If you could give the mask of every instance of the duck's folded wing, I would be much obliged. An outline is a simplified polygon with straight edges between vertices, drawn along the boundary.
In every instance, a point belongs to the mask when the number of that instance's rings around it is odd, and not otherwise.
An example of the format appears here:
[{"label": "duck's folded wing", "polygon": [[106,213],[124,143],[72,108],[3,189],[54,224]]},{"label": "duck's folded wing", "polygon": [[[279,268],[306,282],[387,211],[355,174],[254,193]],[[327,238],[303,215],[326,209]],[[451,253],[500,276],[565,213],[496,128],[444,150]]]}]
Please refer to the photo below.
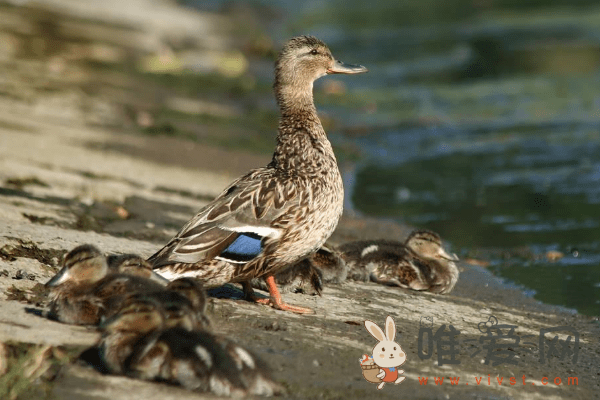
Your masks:
[{"label": "duck's folded wing", "polygon": [[154,268],[175,263],[195,263],[216,258],[235,263],[246,263],[261,253],[266,239],[276,239],[282,235],[283,229],[276,223],[285,213],[285,209],[297,203],[295,187],[289,188],[272,179],[252,182],[238,181],[231,185],[216,199],[204,208],[191,220],[183,228],[164,248],[149,258]]}]

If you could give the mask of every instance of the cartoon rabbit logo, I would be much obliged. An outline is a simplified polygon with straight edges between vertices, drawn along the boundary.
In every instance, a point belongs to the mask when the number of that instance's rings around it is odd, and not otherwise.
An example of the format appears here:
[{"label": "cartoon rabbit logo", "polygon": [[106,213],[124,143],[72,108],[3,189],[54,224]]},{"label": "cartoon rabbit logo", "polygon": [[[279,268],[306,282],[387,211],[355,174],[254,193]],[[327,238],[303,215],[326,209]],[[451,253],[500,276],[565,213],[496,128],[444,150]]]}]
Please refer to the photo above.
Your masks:
[{"label": "cartoon rabbit logo", "polygon": [[399,375],[405,372],[397,368],[405,363],[406,359],[406,355],[399,344],[394,341],[396,334],[396,328],[394,320],[388,315],[385,326],[386,330],[385,334],[379,326],[370,320],[365,320],[365,327],[369,333],[379,341],[373,349],[373,355],[369,356],[365,354],[359,361],[365,378],[369,383],[378,383],[377,389],[381,390],[387,383],[400,384],[407,378]]}]

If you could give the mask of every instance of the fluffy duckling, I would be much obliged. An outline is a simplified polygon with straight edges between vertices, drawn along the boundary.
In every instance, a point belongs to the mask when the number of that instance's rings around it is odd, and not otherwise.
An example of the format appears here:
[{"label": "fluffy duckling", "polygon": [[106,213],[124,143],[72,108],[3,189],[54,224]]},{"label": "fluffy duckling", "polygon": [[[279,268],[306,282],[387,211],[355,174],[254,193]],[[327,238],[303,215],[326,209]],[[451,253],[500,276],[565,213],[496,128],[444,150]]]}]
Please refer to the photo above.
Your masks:
[{"label": "fluffy duckling", "polygon": [[152,268],[151,264],[138,255],[134,254],[125,254],[123,255],[110,255],[107,257],[107,261],[109,269],[112,273],[119,273],[129,275],[139,276],[145,278],[151,279],[164,285],[167,285],[169,281],[155,272]]},{"label": "fluffy duckling", "polygon": [[162,283],[144,277],[119,273],[114,273],[107,276],[97,283],[92,289],[90,294],[99,299],[103,305],[103,310],[100,321],[95,321],[97,325],[103,318],[108,318],[116,313],[121,306],[124,299],[133,293],[148,293],[166,290]]},{"label": "fluffy duckling", "polygon": [[440,237],[436,233],[425,230],[418,230],[411,233],[404,243],[382,240],[359,241],[343,244],[339,249],[350,270],[349,274],[352,279],[362,281],[370,280],[377,283],[423,291],[428,291],[440,294],[445,294],[451,291],[458,280],[459,272],[455,262],[459,258],[455,255],[450,255],[444,250]]},{"label": "fluffy duckling", "polygon": [[63,323],[89,325],[97,323],[104,308],[100,299],[90,294],[94,286],[108,274],[108,267],[106,259],[98,249],[91,245],[81,245],[67,253],[63,261],[63,268],[49,281],[44,285],[51,290],[49,294],[50,302],[48,316]]},{"label": "fluffy duckling", "polygon": [[[161,249],[148,259],[157,271],[166,278],[195,277],[212,286],[219,286],[229,282],[242,282],[247,298],[284,310],[300,313],[312,313],[312,309],[284,304],[275,282],[274,275],[316,251],[333,232],[342,213],[343,205],[343,183],[332,148],[317,114],[312,91],[314,81],[323,76],[336,73],[351,74],[366,72],[366,68],[354,65],[346,65],[334,59],[325,43],[311,36],[301,36],[288,40],[276,61],[274,90],[281,114],[275,151],[271,162],[265,167],[252,170],[232,183],[214,200],[202,209]],[[271,299],[257,299],[253,294],[250,281],[255,278],[265,278]]]},{"label": "fluffy duckling", "polygon": [[[63,266],[59,272],[45,284],[46,287],[53,288],[60,286],[64,289],[77,286],[92,284],[102,279],[109,271],[106,259],[99,249],[92,245],[86,244],[75,248],[65,255],[63,262]],[[51,292],[56,290],[51,288]]]},{"label": "fluffy duckling", "polygon": [[196,318],[203,328],[208,328],[210,325],[210,319],[206,316],[207,304],[207,294],[201,282],[196,279],[183,277],[172,281],[167,285],[167,289],[178,293],[186,297],[191,302],[192,308],[196,314]]},{"label": "fluffy duckling", "polygon": [[172,384],[178,384],[188,389],[204,392],[210,392],[224,396],[232,396],[241,398],[251,395],[271,396],[281,391],[280,387],[272,380],[265,364],[250,352],[225,338],[203,331],[189,331],[179,328],[164,329],[147,336],[139,343],[127,363],[127,374],[140,379],[165,381]]},{"label": "fluffy duckling", "polygon": [[99,357],[104,365],[102,369],[115,374],[123,374],[125,370],[125,363],[132,353],[136,345],[146,335],[162,327],[166,318],[160,304],[156,299],[148,297],[135,297],[131,296],[123,305],[118,312],[104,321],[99,325],[103,332],[97,347]]},{"label": "fluffy duckling", "polygon": [[[163,285],[155,281],[138,276],[112,272],[108,265],[105,257],[97,248],[91,245],[81,245],[69,252],[64,258],[63,267],[45,286],[50,288],[50,304],[48,316],[64,323],[82,325],[96,325],[103,318],[114,313],[125,296],[136,291],[155,291],[163,289]],[[121,268],[118,264],[113,270]]]},{"label": "fluffy duckling", "polygon": [[165,327],[180,327],[189,330],[201,330],[208,329],[210,324],[209,320],[203,313],[203,311],[197,309],[189,298],[182,294],[174,290],[162,290],[153,292],[136,293],[129,296],[123,301],[123,307],[140,299],[150,299],[156,301],[159,305],[165,316]]},{"label": "fluffy duckling", "polygon": [[[346,280],[347,272],[347,268],[344,261],[336,250],[332,247],[323,246],[312,255],[298,262],[289,268],[275,275],[275,280],[283,292],[290,292],[321,295],[323,284],[339,284]],[[252,285],[262,290],[267,290],[266,283],[260,279],[253,279]]]},{"label": "fluffy duckling", "polygon": [[123,373],[139,379],[166,381],[172,384],[178,384],[188,389],[230,396],[243,397],[250,395],[272,395],[279,392],[280,388],[271,378],[263,362],[248,351],[225,338],[203,331],[191,331],[179,326],[169,328],[166,322],[167,318],[159,302],[153,299],[140,297],[129,301],[120,312],[105,322],[102,326],[105,330],[99,345],[100,353],[111,373]]}]

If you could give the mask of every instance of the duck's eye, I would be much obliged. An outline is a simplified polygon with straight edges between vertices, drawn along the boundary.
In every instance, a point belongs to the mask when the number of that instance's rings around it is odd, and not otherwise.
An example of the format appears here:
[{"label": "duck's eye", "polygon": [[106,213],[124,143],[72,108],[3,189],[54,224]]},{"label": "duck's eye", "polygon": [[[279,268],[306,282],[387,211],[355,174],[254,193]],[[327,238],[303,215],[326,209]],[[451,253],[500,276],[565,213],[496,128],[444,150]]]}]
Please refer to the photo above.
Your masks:
[{"label": "duck's eye", "polygon": [[310,52],[311,55],[317,55],[318,53],[319,52],[315,49],[312,49]]}]

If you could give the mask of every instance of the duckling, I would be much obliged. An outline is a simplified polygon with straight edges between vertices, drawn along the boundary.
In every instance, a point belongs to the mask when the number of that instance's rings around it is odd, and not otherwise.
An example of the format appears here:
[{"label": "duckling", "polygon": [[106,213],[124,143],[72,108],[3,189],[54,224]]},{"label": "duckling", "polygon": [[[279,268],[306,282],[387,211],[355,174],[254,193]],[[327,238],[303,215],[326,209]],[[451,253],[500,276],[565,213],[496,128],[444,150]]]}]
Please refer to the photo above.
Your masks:
[{"label": "duckling", "polygon": [[[163,289],[163,285],[155,281],[138,276],[111,272],[104,255],[95,247],[91,245],[83,245],[75,248],[65,256],[63,268],[45,285],[50,289],[50,304],[48,316],[63,323],[82,325],[97,325],[101,319],[115,312],[126,295],[138,291],[155,291]],[[113,267],[118,270],[120,266]]]},{"label": "duckling", "polygon": [[433,232],[425,230],[412,231],[404,243],[384,240],[372,240],[353,242],[344,244],[338,248],[350,269],[350,278],[361,281],[371,280],[377,283],[423,291],[424,290],[440,294],[450,293],[458,280],[459,272],[455,262],[459,258],[455,255],[450,255],[444,249],[439,235]]},{"label": "duckling", "polygon": [[75,248],[65,255],[63,262],[63,266],[59,272],[44,285],[47,287],[54,288],[62,285],[62,288],[71,287],[87,284],[92,284],[103,278],[108,272],[108,265],[105,258],[98,248],[92,245],[86,244]]},{"label": "duckling", "polygon": [[346,280],[348,272],[347,266],[339,251],[333,245],[323,245],[318,251],[308,258],[312,266],[318,269],[322,272],[322,278],[324,283],[331,284],[338,284],[342,283]]},{"label": "duckling", "polygon": [[264,363],[245,349],[222,336],[214,335],[205,331],[191,331],[184,328],[186,324],[169,327],[166,316],[160,303],[154,299],[142,296],[131,296],[120,311],[102,324],[104,332],[98,346],[100,356],[110,372],[128,375],[140,379],[165,381],[172,384],[177,384],[192,390],[212,392],[216,394],[242,397],[255,394],[264,395],[273,395],[282,389],[271,379]]},{"label": "duckling", "polygon": [[103,365],[101,369],[116,374],[122,374],[125,370],[125,363],[132,353],[136,345],[146,335],[162,327],[166,318],[158,301],[150,297],[135,297],[131,296],[119,310],[119,312],[101,322],[100,327],[103,331],[100,339],[96,347],[99,357]]},{"label": "duckling", "polygon": [[128,275],[140,276],[146,278],[151,279],[162,284],[162,285],[166,286],[169,281],[153,271],[152,267],[148,262],[138,255],[132,254],[125,254],[121,255],[110,255],[107,257],[107,261],[110,272],[115,273],[120,273]]},{"label": "duckling", "polygon": [[48,316],[63,323],[88,325],[97,323],[104,308],[102,302],[96,297],[89,294],[92,289],[108,272],[107,260],[95,246],[85,244],[77,247],[65,255],[63,262],[63,268],[51,279],[44,285],[51,290],[49,294],[50,300]]},{"label": "duckling", "polygon": [[[331,246],[327,247],[325,245],[312,255],[298,262],[289,268],[275,275],[275,281],[281,288],[282,292],[299,292],[312,295],[316,294],[321,295],[324,283],[329,284],[339,284],[346,280],[347,272],[347,268],[344,261],[336,250]],[[262,290],[267,290],[265,282],[260,279],[253,279],[252,285]]]},{"label": "duckling", "polygon": [[190,331],[180,328],[172,328],[164,330],[158,330],[142,339],[136,346],[126,365],[127,375],[140,379],[165,381],[172,384],[178,384],[188,389],[203,392],[211,392],[218,395],[244,398],[250,395],[258,395],[271,396],[282,391],[281,387],[271,379],[268,369],[265,363],[246,349],[223,337],[204,331]]},{"label": "duckling", "polygon": [[138,276],[119,273],[114,273],[107,276],[98,282],[92,289],[90,294],[101,301],[103,305],[103,310],[99,320],[94,323],[97,324],[102,320],[115,314],[121,306],[124,299],[129,295],[133,293],[150,293],[165,290],[163,284],[151,279]]},{"label": "duckling", "polygon": [[192,308],[196,314],[197,321],[201,324],[203,328],[208,328],[211,324],[210,320],[206,314],[207,306],[207,294],[201,282],[196,279],[183,277],[172,281],[167,285],[167,289],[179,293],[187,298],[191,302]]},{"label": "duckling", "polygon": [[[275,274],[316,251],[333,232],[342,213],[343,205],[343,184],[334,153],[317,114],[312,95],[313,82],[324,75],[337,73],[354,74],[368,71],[363,66],[347,65],[335,60],[325,43],[312,36],[300,36],[289,40],[284,46],[276,62],[274,90],[281,114],[276,145],[272,160],[267,166],[252,170],[232,183],[214,200],[202,209],[161,249],[149,258],[155,270],[165,278],[195,277],[212,286],[219,286],[229,282],[242,282],[247,299],[267,304],[279,309],[300,313],[313,313],[310,309],[287,304],[283,302],[274,279]],[[249,280],[265,277],[271,297],[267,299],[255,299]]]}]

